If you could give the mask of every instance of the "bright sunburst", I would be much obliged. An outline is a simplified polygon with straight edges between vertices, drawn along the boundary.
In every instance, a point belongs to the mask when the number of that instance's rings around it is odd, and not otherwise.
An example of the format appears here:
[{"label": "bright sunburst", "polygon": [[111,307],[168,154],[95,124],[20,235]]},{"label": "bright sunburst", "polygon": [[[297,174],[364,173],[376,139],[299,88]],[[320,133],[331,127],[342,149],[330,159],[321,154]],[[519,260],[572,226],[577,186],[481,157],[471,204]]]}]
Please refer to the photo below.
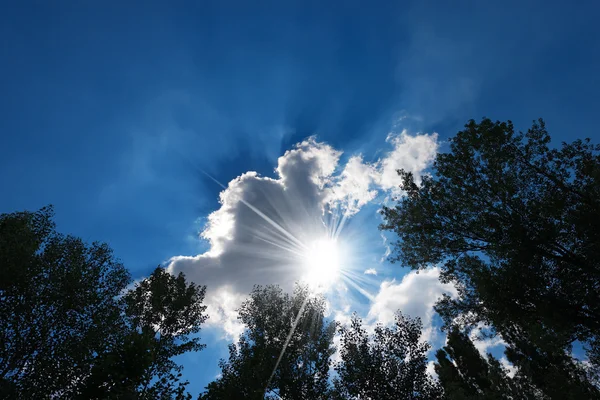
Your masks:
[{"label": "bright sunburst", "polygon": [[325,289],[331,285],[339,277],[340,265],[340,252],[337,240],[329,238],[321,238],[310,244],[306,250],[304,261],[304,267],[306,271],[305,279],[309,285],[315,288],[321,288]]}]

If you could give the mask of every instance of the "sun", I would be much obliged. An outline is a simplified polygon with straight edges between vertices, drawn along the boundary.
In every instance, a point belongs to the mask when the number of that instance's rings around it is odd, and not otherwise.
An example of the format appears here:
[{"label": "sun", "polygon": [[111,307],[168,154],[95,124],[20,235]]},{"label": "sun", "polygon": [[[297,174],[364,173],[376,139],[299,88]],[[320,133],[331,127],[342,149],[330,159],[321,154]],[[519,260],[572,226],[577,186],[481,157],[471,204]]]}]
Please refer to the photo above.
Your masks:
[{"label": "sun", "polygon": [[327,289],[331,284],[337,280],[340,270],[340,256],[339,246],[336,240],[329,238],[321,238],[311,243],[307,249],[304,258],[304,268],[306,269],[305,280],[313,288]]}]

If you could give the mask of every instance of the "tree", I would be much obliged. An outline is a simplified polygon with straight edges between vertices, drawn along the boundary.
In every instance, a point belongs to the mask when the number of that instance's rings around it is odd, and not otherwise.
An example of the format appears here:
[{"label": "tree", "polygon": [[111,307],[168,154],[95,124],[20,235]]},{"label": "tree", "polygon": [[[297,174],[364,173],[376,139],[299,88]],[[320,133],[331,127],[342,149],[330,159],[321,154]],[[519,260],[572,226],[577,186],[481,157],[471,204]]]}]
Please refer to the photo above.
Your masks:
[{"label": "tree", "polygon": [[539,392],[544,394],[544,398],[572,400],[583,399],[600,399],[600,394],[597,383],[591,380],[587,370],[571,356],[572,346],[561,347],[555,343],[556,333],[548,332],[539,326],[526,330],[519,327],[514,327],[508,332],[504,332],[503,336],[507,337],[508,345],[505,350],[506,357],[517,369],[517,378],[530,382]]},{"label": "tree", "polygon": [[107,245],[98,243],[87,245],[81,239],[56,233],[52,217],[52,209],[48,207],[35,212],[0,214],[0,397],[19,399],[79,398],[84,399],[184,399],[190,397],[185,392],[185,382],[179,382],[181,368],[171,359],[178,354],[202,349],[197,334],[205,318],[203,302],[205,288],[186,283],[183,275],[173,276],[159,268],[149,277],[136,284],[134,289],[126,290],[130,280],[129,274]]},{"label": "tree", "polygon": [[106,245],[97,243],[87,245],[77,238],[56,233],[52,217],[52,208],[47,207],[35,212],[22,212],[0,215],[0,377],[2,390],[11,390],[11,398],[68,398],[74,394],[82,379],[87,376],[96,356],[108,350],[120,330],[120,309],[117,298],[130,280],[128,273]]},{"label": "tree", "polygon": [[206,288],[192,283],[188,284],[183,274],[174,276],[159,267],[147,278],[136,284],[134,289],[128,291],[123,299],[125,328],[114,350],[104,355],[95,365],[82,397],[87,399],[116,398],[135,394],[135,399],[186,399],[192,397],[184,391],[188,381],[180,382],[182,367],[174,362],[171,358],[192,351],[200,351],[204,346],[197,335],[206,319],[206,306],[202,305]]},{"label": "tree", "polygon": [[[450,141],[450,152],[437,155],[431,176],[424,176],[419,186],[411,173],[399,171],[406,194],[395,207],[382,209],[385,221],[381,228],[396,232],[400,238],[395,247],[395,259],[414,269],[436,264],[442,267],[441,280],[455,284],[459,294],[458,298],[445,297],[436,307],[448,326],[456,323],[467,326],[482,322],[492,326],[510,344],[527,343],[548,356],[536,366],[552,362],[551,354],[563,354],[575,340],[588,343],[593,353],[600,330],[600,158],[600,146],[591,144],[589,139],[576,141],[556,149],[549,148],[550,138],[541,120],[525,133],[515,133],[512,124],[484,119],[479,124],[472,120]],[[587,384],[564,369],[565,382],[571,379],[572,387]]]},{"label": "tree", "polygon": [[340,360],[335,367],[338,376],[334,381],[336,399],[440,399],[442,393],[438,386],[427,373],[427,353],[430,348],[429,344],[420,340],[422,327],[419,319],[410,319],[398,312],[393,328],[376,325],[373,336],[369,336],[358,317],[354,314],[349,326],[340,328],[341,339]]},{"label": "tree", "polygon": [[468,336],[455,327],[449,333],[446,346],[436,352],[437,361],[435,365],[435,370],[444,389],[445,398],[449,400],[490,399],[544,399],[527,380],[520,379],[520,375],[514,378],[509,377],[506,371],[498,360],[488,353],[487,358],[482,357]]},{"label": "tree", "polygon": [[296,286],[292,296],[285,294],[276,286],[257,286],[239,309],[239,319],[246,327],[237,344],[231,344],[229,348],[229,360],[220,362],[221,377],[209,384],[199,399],[260,399],[267,398],[280,399],[328,399],[330,358],[334,351],[332,344],[336,326],[334,322],[326,322],[324,315],[325,305],[323,297],[312,295],[306,286]]}]

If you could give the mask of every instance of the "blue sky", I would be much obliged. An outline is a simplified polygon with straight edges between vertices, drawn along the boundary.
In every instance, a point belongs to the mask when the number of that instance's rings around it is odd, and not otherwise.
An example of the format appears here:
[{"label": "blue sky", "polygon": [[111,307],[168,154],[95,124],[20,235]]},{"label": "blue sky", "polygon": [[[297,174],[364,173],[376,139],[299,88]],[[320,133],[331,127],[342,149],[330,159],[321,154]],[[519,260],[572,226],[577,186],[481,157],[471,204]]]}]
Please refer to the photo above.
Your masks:
[{"label": "blue sky", "polygon": [[[203,174],[203,170],[224,184],[250,170],[281,181],[275,170],[280,156],[311,135],[342,154],[332,175],[338,177],[353,155],[363,154],[363,165],[383,172],[382,163],[396,148],[388,133],[438,133],[439,149],[469,118],[511,119],[519,129],[526,129],[532,120],[543,116],[555,142],[588,136],[599,142],[594,120],[600,107],[600,41],[597,20],[600,10],[596,2],[582,1],[575,6],[557,1],[501,2],[381,2],[375,7],[363,2],[143,2],[4,2],[0,10],[0,148],[4,151],[0,160],[0,213],[54,204],[59,230],[91,240],[107,241],[136,278],[175,256],[195,256],[211,249],[210,243],[197,238],[210,213],[220,209],[219,196],[222,188]],[[370,183],[379,191],[347,223],[343,234],[362,245],[361,256],[354,259],[376,263],[386,251],[378,230],[375,211],[388,194],[378,177]],[[188,376],[196,393],[217,373],[216,363],[226,347],[221,332],[213,327],[203,333],[210,347],[195,358],[186,358]],[[395,278],[399,284],[406,271],[383,264],[367,285],[374,297],[381,293],[381,282]],[[358,295],[351,306],[367,313],[373,302]]]}]

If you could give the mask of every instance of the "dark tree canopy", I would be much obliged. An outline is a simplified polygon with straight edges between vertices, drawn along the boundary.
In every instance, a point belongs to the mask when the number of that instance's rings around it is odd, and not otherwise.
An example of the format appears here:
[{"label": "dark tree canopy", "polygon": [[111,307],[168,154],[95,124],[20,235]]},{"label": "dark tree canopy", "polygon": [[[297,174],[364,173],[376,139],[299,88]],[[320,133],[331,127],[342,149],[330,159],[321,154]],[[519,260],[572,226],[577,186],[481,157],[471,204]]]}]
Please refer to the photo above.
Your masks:
[{"label": "dark tree canopy", "polygon": [[135,399],[184,399],[191,398],[185,391],[186,382],[180,380],[182,367],[173,361],[173,357],[192,351],[196,352],[204,348],[197,334],[207,317],[204,313],[206,308],[202,303],[205,293],[205,287],[200,287],[192,283],[188,284],[181,272],[178,276],[173,276],[161,268],[156,268],[152,275],[136,284],[134,288],[126,293],[122,300],[124,312],[124,326],[115,350],[104,354],[94,368],[82,398],[110,398],[131,396],[135,395]]},{"label": "dark tree canopy", "polygon": [[598,384],[589,379],[596,369],[592,367],[590,376],[582,365],[571,357],[572,347],[570,345],[563,347],[556,343],[556,333],[536,326],[527,330],[517,327],[513,327],[510,332],[504,332],[502,336],[507,338],[508,344],[505,351],[506,357],[517,369],[517,377],[529,382],[541,393],[546,397],[542,398],[571,400],[582,399],[600,399],[600,392]]},{"label": "dark tree canopy", "polygon": [[100,399],[111,398],[182,399],[187,397],[178,375],[181,369],[171,358],[187,351],[201,350],[197,334],[205,318],[203,305],[204,287],[186,283],[183,276],[174,277],[159,268],[149,277],[136,284],[134,289],[125,291],[131,280],[128,273],[107,245],[98,243],[87,245],[81,239],[56,233],[52,217],[52,209],[48,207],[35,212],[23,212],[0,215],[0,398],[29,399]]},{"label": "dark tree canopy", "polygon": [[[239,318],[246,328],[237,344],[231,344],[229,348],[229,360],[220,362],[222,376],[208,385],[201,399],[292,399],[329,399],[329,380],[330,358],[334,351],[332,344],[336,326],[333,322],[326,322],[324,317],[325,303],[322,297],[312,295],[306,286],[297,286],[292,296],[284,293],[276,286],[256,287],[252,292],[249,299],[239,309]],[[285,345],[285,352],[281,355]]]},{"label": "dark tree canopy", "polygon": [[0,215],[0,378],[5,387],[10,387],[15,398],[38,399],[48,398],[52,395],[67,398],[74,395],[81,379],[87,376],[97,354],[107,351],[120,329],[120,310],[117,297],[130,281],[127,271],[113,256],[107,245],[97,243],[87,245],[77,238],[61,235],[55,231],[51,208],[45,208],[35,213],[25,212]]},{"label": "dark tree canopy", "polygon": [[441,390],[427,373],[427,354],[431,345],[420,341],[422,326],[419,319],[410,319],[397,312],[394,327],[376,326],[373,335],[369,335],[362,325],[362,321],[354,314],[349,326],[340,328],[341,337],[340,360],[334,367],[338,375],[334,381],[336,399],[391,399],[442,399]]},{"label": "dark tree canopy", "polygon": [[446,346],[436,352],[437,361],[435,365],[435,370],[444,389],[445,399],[452,400],[485,399],[495,400],[524,399],[544,399],[527,380],[523,380],[518,376],[514,378],[509,377],[507,372],[500,362],[489,353],[487,359],[481,356],[479,352],[467,335],[454,328],[449,332]]},{"label": "dark tree canopy", "polygon": [[458,323],[465,327],[481,322],[491,325],[519,353],[542,356],[544,361],[529,364],[534,369],[555,361],[564,364],[550,355],[563,354],[576,339],[592,347],[589,355],[598,354],[594,347],[600,331],[600,147],[585,139],[553,148],[549,148],[550,138],[541,119],[524,134],[514,132],[512,123],[483,119],[480,124],[472,120],[450,142],[450,152],[437,155],[431,176],[425,176],[418,185],[410,173],[399,171],[406,194],[395,207],[382,209],[386,221],[381,228],[397,232],[396,259],[415,270],[433,265],[442,265],[442,280],[455,283],[459,292],[457,300],[446,297],[436,307],[448,325]]}]

